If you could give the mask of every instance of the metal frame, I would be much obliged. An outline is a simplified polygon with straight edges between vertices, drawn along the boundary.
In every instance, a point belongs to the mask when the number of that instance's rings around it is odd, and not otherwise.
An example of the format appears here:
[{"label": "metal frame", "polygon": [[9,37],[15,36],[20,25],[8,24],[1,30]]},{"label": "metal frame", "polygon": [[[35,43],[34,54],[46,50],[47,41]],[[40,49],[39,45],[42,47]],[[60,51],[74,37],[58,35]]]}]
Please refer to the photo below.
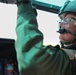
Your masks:
[{"label": "metal frame", "polygon": [[38,9],[50,12],[58,14],[59,10],[61,7],[51,4],[40,2],[41,1],[32,0],[32,4]]},{"label": "metal frame", "polygon": [[16,0],[0,0],[0,2],[8,4],[16,4]]}]

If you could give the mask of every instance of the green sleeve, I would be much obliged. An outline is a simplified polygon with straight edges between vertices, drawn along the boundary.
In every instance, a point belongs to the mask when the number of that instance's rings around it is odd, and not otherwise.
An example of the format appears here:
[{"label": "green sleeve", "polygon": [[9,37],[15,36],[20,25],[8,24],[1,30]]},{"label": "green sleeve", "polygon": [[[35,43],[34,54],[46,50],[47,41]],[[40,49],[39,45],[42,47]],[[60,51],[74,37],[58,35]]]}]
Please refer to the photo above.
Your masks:
[{"label": "green sleeve", "polygon": [[[43,46],[43,34],[38,30],[38,26],[36,18],[37,15],[34,8],[31,5],[31,3],[27,4],[20,4],[18,7],[18,11],[17,24],[16,29],[17,39],[15,43],[16,53],[17,51],[17,56],[19,71],[20,71],[22,75],[64,75],[64,73],[65,73],[68,66],[68,62],[69,63],[67,55],[61,50],[58,50],[61,48],[50,46]],[[65,75],[67,75],[66,73]]]},{"label": "green sleeve", "polygon": [[20,71],[22,68],[26,68],[30,63],[31,60],[39,50],[40,47],[41,49],[43,37],[42,33],[38,30],[38,28],[36,18],[36,14],[34,9],[32,8],[30,3],[28,4],[22,4],[18,6],[18,10],[17,21],[16,31],[17,35],[16,46],[17,55],[19,63],[19,67]]}]

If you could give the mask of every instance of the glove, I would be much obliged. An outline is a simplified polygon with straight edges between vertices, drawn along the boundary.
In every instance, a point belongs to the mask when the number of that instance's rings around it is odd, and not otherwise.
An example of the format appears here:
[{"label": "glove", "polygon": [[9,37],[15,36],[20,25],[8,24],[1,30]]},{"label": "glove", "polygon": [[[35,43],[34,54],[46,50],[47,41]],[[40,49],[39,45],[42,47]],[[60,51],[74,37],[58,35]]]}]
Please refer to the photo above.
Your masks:
[{"label": "glove", "polygon": [[31,2],[31,0],[17,0],[16,4],[17,2],[17,6],[18,5],[22,3],[28,4],[27,3]]}]

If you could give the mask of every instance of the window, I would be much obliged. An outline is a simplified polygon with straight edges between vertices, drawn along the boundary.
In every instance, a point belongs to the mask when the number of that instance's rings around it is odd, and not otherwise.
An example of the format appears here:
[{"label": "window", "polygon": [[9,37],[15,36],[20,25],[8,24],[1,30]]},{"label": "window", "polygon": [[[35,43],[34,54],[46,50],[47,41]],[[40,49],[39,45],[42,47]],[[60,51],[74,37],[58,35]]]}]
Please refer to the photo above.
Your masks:
[{"label": "window", "polygon": [[[38,9],[37,8],[38,16],[37,17],[39,28],[42,32],[44,35],[44,44],[55,44],[59,42],[58,35],[59,34],[55,32],[58,30],[58,23],[57,25],[58,15],[57,14],[45,11]],[[0,3],[0,12],[1,10],[0,15],[0,38],[9,38],[16,39],[16,34],[15,29],[16,25],[17,11],[17,6],[13,4],[12,5],[10,4],[6,4]]]}]

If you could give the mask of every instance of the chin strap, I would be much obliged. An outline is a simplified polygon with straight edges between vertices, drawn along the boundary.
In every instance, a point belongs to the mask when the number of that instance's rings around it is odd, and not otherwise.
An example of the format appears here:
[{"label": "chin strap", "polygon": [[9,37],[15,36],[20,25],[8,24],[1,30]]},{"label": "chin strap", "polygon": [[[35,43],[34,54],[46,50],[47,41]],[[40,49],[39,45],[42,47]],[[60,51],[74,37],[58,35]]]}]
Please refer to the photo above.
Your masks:
[{"label": "chin strap", "polygon": [[63,48],[64,45],[68,45],[76,42],[76,38],[72,40],[64,43],[62,41],[61,44]]}]

